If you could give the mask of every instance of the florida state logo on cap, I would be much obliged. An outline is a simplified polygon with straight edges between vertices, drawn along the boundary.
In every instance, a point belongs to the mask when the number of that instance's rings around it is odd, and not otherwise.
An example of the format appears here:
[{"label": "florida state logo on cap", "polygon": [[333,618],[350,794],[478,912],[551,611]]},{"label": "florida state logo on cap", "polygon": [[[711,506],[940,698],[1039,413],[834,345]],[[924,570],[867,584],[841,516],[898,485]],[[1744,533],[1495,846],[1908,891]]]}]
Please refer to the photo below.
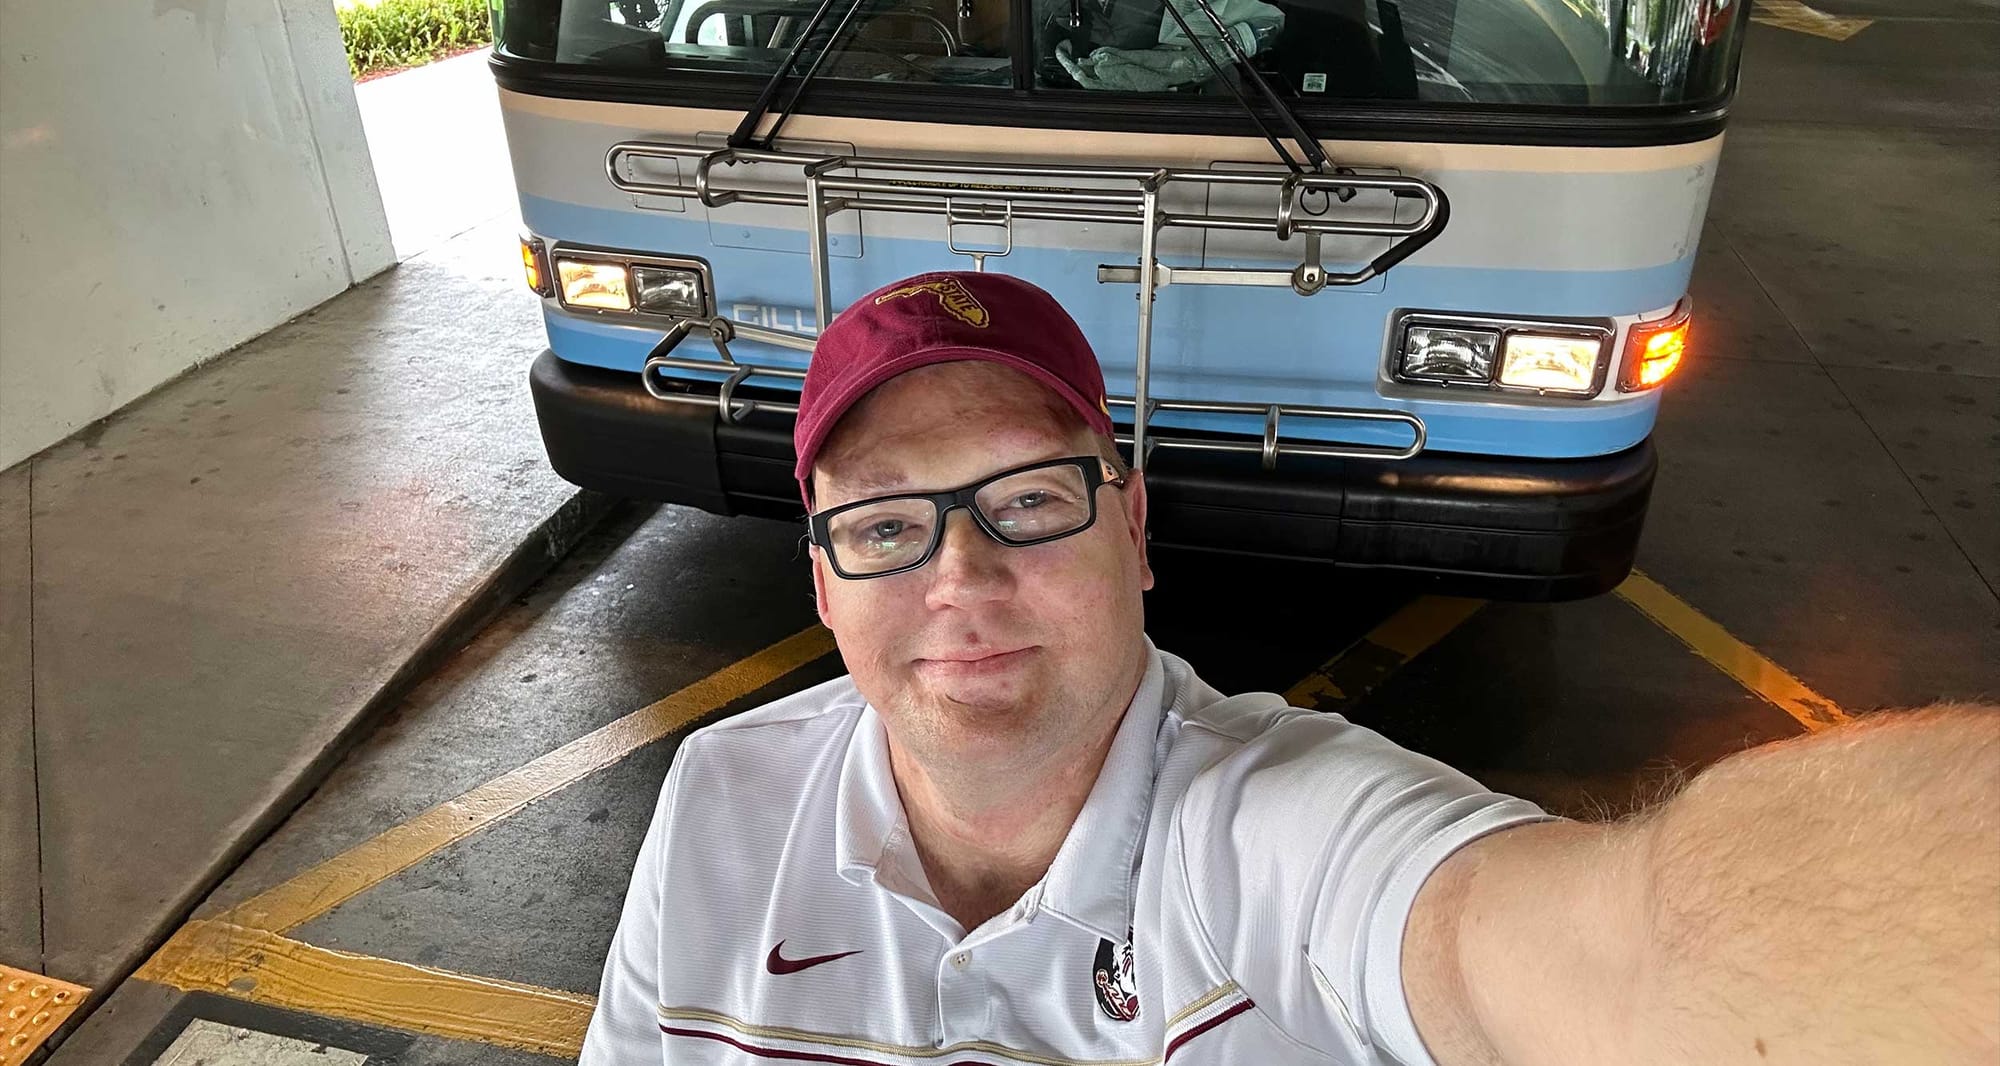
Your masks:
[{"label": "florida state logo on cap", "polygon": [[1129,932],[1124,944],[1115,944],[1107,939],[1101,939],[1095,958],[1093,974],[1093,987],[1100,1008],[1113,1020],[1130,1021],[1137,1017],[1140,1005],[1133,964],[1133,951]]}]

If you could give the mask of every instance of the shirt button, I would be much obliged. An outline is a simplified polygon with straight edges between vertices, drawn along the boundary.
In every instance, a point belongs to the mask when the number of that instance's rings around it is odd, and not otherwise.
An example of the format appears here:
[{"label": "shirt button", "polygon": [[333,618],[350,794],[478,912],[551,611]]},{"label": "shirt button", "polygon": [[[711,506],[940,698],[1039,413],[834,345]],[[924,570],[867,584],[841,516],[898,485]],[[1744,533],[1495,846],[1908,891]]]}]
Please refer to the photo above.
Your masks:
[{"label": "shirt button", "polygon": [[970,964],[970,956],[968,952],[960,952],[953,955],[950,960],[951,964],[955,969],[964,970]]}]

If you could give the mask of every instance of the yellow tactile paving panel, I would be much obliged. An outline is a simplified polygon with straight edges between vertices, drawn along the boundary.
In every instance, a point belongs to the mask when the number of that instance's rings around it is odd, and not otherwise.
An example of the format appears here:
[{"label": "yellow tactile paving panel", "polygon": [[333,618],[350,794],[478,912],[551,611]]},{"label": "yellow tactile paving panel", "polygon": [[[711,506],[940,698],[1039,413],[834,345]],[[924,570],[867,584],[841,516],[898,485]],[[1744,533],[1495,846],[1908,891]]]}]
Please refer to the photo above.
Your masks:
[{"label": "yellow tactile paving panel", "polygon": [[77,1008],[90,993],[87,988],[0,964],[0,1066],[20,1066]]}]

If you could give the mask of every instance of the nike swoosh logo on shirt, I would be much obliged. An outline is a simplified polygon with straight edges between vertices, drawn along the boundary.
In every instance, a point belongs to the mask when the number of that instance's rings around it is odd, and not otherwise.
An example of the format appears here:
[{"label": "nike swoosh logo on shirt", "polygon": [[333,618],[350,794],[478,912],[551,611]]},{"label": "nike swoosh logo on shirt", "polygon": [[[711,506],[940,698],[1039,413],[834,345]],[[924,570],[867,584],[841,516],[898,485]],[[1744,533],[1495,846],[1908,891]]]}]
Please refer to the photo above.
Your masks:
[{"label": "nike swoosh logo on shirt", "polygon": [[860,953],[859,949],[845,952],[795,959],[787,959],[782,956],[781,951],[784,941],[780,940],[771,950],[766,960],[766,968],[771,974],[778,975],[793,974],[826,963]]}]

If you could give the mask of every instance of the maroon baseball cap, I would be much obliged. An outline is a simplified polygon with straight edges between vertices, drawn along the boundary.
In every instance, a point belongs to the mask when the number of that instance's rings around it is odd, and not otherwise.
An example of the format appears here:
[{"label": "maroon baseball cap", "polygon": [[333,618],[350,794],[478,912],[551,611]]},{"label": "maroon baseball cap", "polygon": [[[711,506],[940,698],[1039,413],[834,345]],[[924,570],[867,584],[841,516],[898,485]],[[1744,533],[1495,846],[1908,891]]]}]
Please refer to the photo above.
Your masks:
[{"label": "maroon baseball cap", "polygon": [[1017,277],[983,272],[934,272],[905,279],[871,292],[840,313],[818,339],[804,380],[795,430],[796,476],[810,508],[809,479],[816,454],[842,415],[872,389],[900,373],[939,362],[978,360],[1001,364],[1031,376],[1067,401],[1096,433],[1113,434],[1100,363],[1076,323],[1049,293]]}]

